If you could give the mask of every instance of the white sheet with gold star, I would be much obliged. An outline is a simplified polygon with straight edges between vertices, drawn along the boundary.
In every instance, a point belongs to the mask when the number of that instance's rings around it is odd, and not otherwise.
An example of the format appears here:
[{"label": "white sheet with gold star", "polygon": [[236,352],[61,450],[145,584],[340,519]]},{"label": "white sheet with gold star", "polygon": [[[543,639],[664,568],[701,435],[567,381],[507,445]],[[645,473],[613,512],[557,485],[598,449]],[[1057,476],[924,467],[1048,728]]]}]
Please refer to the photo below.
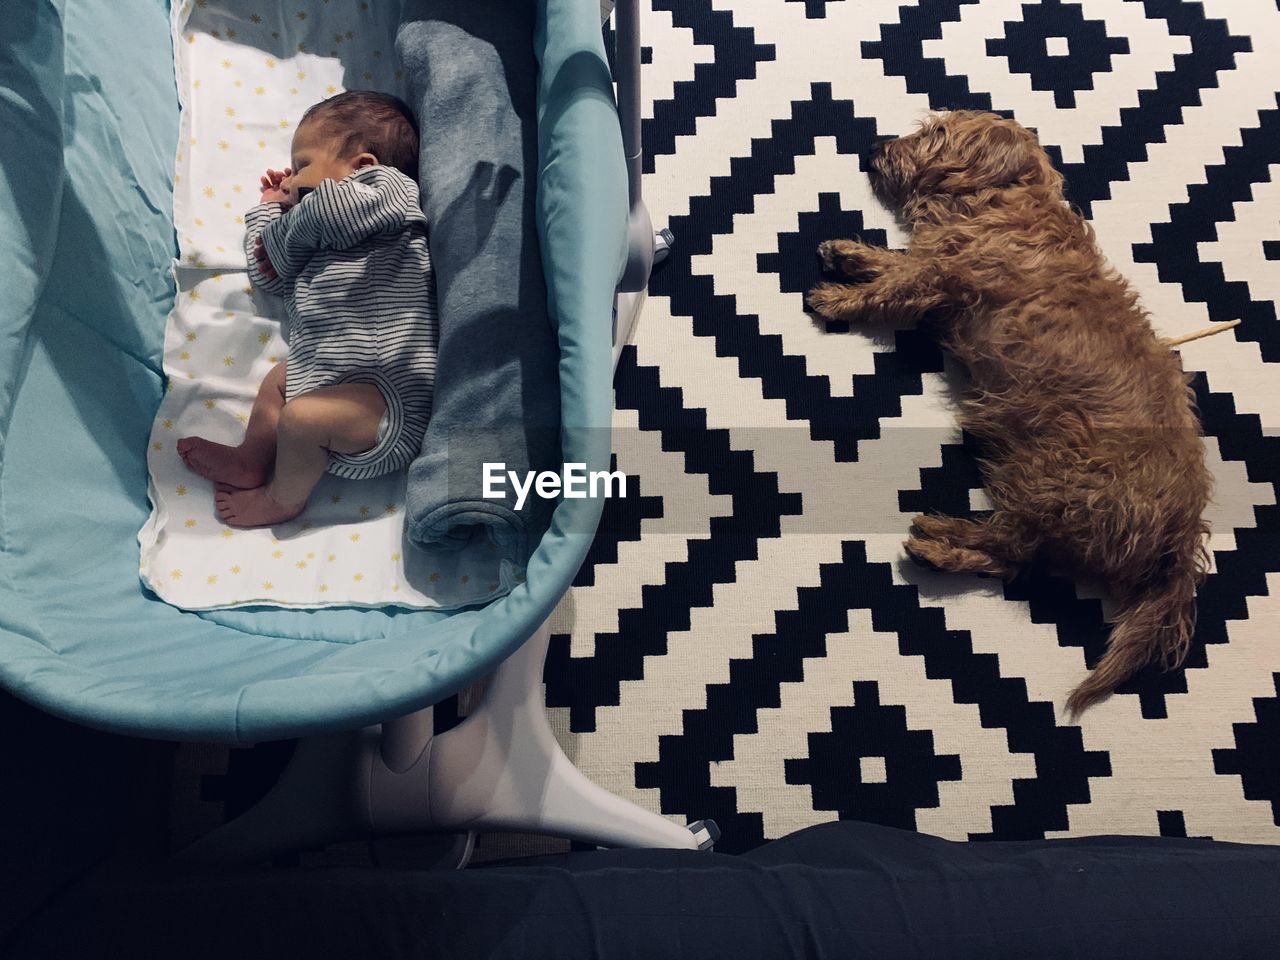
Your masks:
[{"label": "white sheet with gold star", "polygon": [[500,558],[459,566],[459,554],[426,555],[403,538],[405,472],[362,481],[323,476],[301,517],[272,528],[241,530],[222,525],[214,512],[212,483],[189,471],[176,453],[177,439],[193,434],[228,445],[240,443],[261,380],[288,351],[281,329],[283,302],[250,289],[243,252],[243,213],[257,201],[261,172],[287,165],[294,126],[309,105],[346,88],[370,88],[401,94],[393,41],[401,4],[319,0],[271,6],[250,0],[185,0],[172,11],[176,77],[182,110],[175,178],[174,210],[180,258],[175,267],[176,301],[167,321],[164,364],[169,383],[149,440],[151,517],[140,532],[140,577],[161,599],[188,610],[254,605],[455,607],[506,594],[523,572]]}]

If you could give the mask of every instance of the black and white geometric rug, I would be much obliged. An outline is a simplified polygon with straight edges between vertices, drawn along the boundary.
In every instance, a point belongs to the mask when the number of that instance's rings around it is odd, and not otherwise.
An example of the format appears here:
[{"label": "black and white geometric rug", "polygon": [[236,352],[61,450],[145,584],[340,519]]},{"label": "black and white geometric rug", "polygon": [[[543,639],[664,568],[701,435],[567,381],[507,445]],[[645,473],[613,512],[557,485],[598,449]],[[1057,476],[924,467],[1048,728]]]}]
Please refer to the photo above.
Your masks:
[{"label": "black and white geometric rug", "polygon": [[[654,0],[643,5],[645,196],[656,226],[668,225],[677,238],[671,257],[656,270],[639,328],[616,373],[615,453],[630,495],[610,502],[592,553],[555,617],[546,677],[548,706],[570,757],[601,786],[680,821],[714,817],[724,833],[718,849],[737,853],[810,824],[846,817],[973,841],[1120,833],[1280,843],[1280,323],[1280,11],[1275,0],[919,0]],[[952,425],[957,373],[927,334],[904,328],[873,333],[815,321],[804,311],[803,292],[820,280],[816,244],[837,236],[902,246],[906,236],[873,197],[860,158],[877,137],[905,133],[930,108],[992,108],[1036,129],[1067,177],[1069,199],[1090,218],[1107,257],[1136,287],[1160,334],[1172,336],[1238,317],[1236,330],[1180,348],[1194,379],[1217,493],[1210,510],[1214,571],[1199,593],[1199,626],[1185,671],[1145,673],[1072,724],[1062,704],[1107,642],[1105,591],[1031,569],[1012,584],[921,570],[900,548],[913,515],[927,510],[962,515],[984,506],[972,443]],[[256,751],[231,751],[225,775],[204,777],[204,801],[225,800],[252,781]]]}]

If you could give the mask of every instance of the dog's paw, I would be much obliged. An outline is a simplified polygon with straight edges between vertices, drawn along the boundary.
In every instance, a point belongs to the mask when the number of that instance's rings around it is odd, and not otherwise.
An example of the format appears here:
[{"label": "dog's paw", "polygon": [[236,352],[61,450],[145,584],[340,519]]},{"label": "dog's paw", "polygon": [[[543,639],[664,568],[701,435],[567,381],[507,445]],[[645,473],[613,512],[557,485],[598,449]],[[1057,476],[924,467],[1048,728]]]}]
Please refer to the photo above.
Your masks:
[{"label": "dog's paw", "polygon": [[878,274],[879,270],[874,264],[872,250],[855,238],[851,240],[842,239],[825,241],[819,244],[817,251],[824,270],[828,272],[837,272],[852,278],[869,278]]},{"label": "dog's paw", "polygon": [[849,292],[845,285],[832,283],[823,283],[810,290],[806,296],[805,301],[807,306],[811,311],[824,318],[835,320],[845,319],[848,311]]},{"label": "dog's paw", "polygon": [[939,561],[939,555],[940,551],[938,545],[932,543],[913,536],[902,543],[908,558],[921,568],[940,573],[946,571]]}]

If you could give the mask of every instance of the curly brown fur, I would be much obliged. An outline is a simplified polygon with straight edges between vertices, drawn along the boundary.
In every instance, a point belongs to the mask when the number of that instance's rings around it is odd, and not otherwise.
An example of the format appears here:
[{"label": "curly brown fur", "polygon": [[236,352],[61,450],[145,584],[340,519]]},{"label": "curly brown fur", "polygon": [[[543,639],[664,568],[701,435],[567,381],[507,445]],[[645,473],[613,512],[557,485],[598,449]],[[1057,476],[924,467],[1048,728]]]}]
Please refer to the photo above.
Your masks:
[{"label": "curly brown fur", "polygon": [[1072,717],[1105,698],[1137,670],[1158,659],[1166,670],[1183,665],[1195,625],[1195,590],[1208,569],[1204,509],[1212,491],[1191,391],[1177,355],[1158,340],[1134,292],[1102,257],[1089,224],[1065,202],[1061,178],[1032,132],[995,114],[957,111],[928,118],[916,132],[881,145],[871,160],[873,186],[913,229],[908,251],[896,252],[847,240],[828,241],[818,248],[825,267],[858,282],[820,284],[807,297],[811,309],[828,318],[862,322],[918,320],[927,314],[941,325],[944,345],[969,368],[973,384],[960,404],[960,425],[984,442],[983,472],[995,512],[985,521],[920,516],[905,547],[915,559],[940,569],[1010,576],[1034,556],[1050,559],[1071,575],[1090,574],[1107,582],[1119,607],[1107,651],[1066,703]]}]

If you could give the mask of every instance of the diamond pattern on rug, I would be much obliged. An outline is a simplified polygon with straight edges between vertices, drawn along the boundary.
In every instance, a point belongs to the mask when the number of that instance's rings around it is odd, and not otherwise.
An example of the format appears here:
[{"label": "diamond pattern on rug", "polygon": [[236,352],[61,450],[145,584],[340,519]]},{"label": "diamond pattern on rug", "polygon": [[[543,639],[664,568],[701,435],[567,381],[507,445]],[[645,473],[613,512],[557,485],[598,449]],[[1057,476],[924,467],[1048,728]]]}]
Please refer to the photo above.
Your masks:
[{"label": "diamond pattern on rug", "polygon": [[[679,821],[717,819],[723,851],[740,852],[804,826],[844,817],[906,827],[953,839],[1006,840],[1121,833],[1280,843],[1280,630],[1280,329],[1277,314],[1280,12],[1271,0],[1051,0],[789,1],[654,0],[643,6],[645,198],[655,222],[677,236],[670,258],[656,269],[639,327],[615,374],[615,456],[633,495],[609,504],[590,556],[554,617],[545,693],[558,734],[582,771],[612,791]],[[1034,565],[1010,583],[929,572],[906,562],[901,544],[916,513],[973,516],[985,507],[978,444],[955,428],[954,407],[965,380],[928,329],[853,330],[809,316],[802,296],[818,279],[817,243],[840,236],[901,248],[907,235],[870,193],[864,157],[879,137],[907,133],[928,109],[993,109],[1033,127],[1068,179],[1069,199],[1091,219],[1107,258],[1132,282],[1164,337],[1238,317],[1235,331],[1182,346],[1218,488],[1211,508],[1213,571],[1198,595],[1199,622],[1186,668],[1169,674],[1149,667],[1074,724],[1063,717],[1064,698],[1105,649],[1111,608],[1104,584],[1075,583]],[[233,763],[207,794],[243,799],[252,764]],[[438,730],[458,720],[452,700],[437,709]]]}]

